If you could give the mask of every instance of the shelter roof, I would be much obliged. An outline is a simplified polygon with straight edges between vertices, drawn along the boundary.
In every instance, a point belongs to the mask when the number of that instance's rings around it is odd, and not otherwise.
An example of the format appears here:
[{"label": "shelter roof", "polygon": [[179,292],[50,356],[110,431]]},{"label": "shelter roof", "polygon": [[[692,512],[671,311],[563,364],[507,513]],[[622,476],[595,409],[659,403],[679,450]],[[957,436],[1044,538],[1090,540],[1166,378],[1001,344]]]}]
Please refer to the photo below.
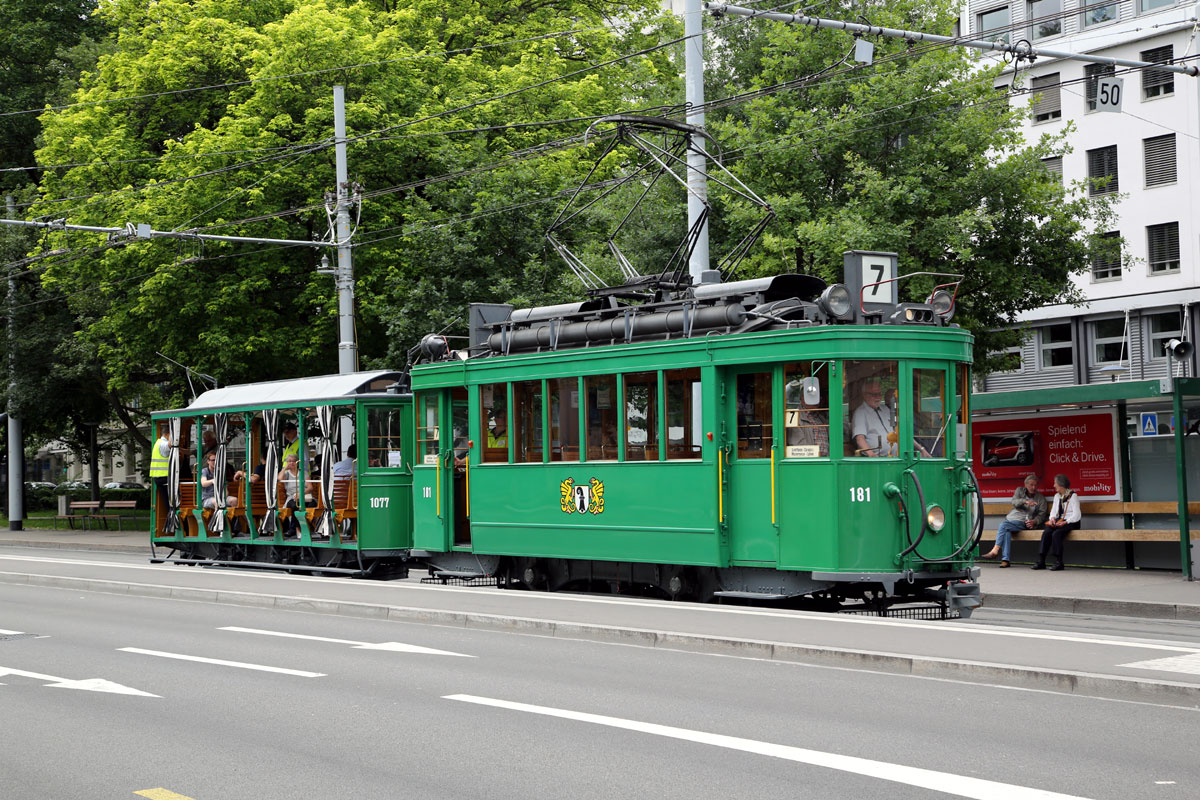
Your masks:
[{"label": "shelter roof", "polygon": [[237,408],[259,408],[305,406],[317,404],[323,401],[342,400],[360,395],[385,394],[387,387],[402,377],[400,372],[389,370],[370,371],[299,378],[268,382],[236,385],[209,390],[200,395],[185,409],[190,415]]}]

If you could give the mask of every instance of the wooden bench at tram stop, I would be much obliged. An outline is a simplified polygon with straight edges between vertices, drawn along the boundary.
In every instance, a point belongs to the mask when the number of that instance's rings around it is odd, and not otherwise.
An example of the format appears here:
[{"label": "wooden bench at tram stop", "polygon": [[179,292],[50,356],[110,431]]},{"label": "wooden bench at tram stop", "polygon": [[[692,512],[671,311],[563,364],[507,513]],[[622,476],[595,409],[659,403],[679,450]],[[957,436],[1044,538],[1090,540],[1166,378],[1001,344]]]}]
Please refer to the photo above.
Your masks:
[{"label": "wooden bench at tram stop", "polygon": [[87,530],[89,521],[102,523],[105,529],[109,529],[109,522],[116,520],[118,530],[123,530],[122,523],[127,520],[136,521],[137,500],[89,500],[85,501],[70,501],[68,514],[56,515],[53,522],[55,530],[59,520],[65,520],[69,528],[74,529],[77,520],[83,529]]},{"label": "wooden bench at tram stop", "polygon": [[[1179,542],[1178,505],[1175,501],[1098,501],[1080,503],[1084,526],[1097,517],[1112,517],[1133,516],[1133,527],[1095,528],[1082,527],[1070,533],[1067,542],[1115,542],[1129,545],[1142,542]],[[988,550],[984,543],[994,543],[998,525],[1012,508],[1011,503],[984,503],[984,510],[987,523],[980,546],[981,553]],[[1041,542],[1043,527],[1015,532],[1012,541],[1026,541]],[[1163,525],[1162,517],[1170,517],[1175,527],[1141,527],[1138,518],[1146,516],[1157,518],[1157,525]],[[1200,502],[1188,503],[1189,518],[1200,515]],[[1133,568],[1131,550],[1127,555],[1127,566]],[[1054,499],[1048,496],[1048,503]]]}]

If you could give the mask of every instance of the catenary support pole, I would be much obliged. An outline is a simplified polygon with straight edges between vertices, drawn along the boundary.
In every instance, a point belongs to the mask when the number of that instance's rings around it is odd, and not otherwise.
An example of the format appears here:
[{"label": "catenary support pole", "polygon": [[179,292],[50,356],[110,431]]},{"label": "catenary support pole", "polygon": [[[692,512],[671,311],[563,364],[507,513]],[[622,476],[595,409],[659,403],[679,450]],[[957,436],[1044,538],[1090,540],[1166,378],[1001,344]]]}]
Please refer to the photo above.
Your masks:
[{"label": "catenary support pole", "polygon": [[[703,25],[702,0],[686,0],[684,8],[685,46],[685,97],[687,108],[686,123],[702,128],[705,122],[704,105]],[[688,195],[688,231],[693,229],[707,205],[707,165],[704,153],[689,151],[687,157],[688,175],[687,179]],[[719,276],[709,275],[709,227],[705,220],[689,259],[689,271],[694,285],[719,281]],[[693,146],[703,147],[703,141],[692,141]]]},{"label": "catenary support pole", "polygon": [[352,260],[351,231],[349,215],[350,195],[347,160],[344,85],[334,85],[334,109],[337,212],[336,216],[335,239],[337,243],[337,265],[335,276],[338,298],[338,321],[339,339],[338,352],[339,374],[355,372],[357,367],[357,357],[354,320],[354,282]]},{"label": "catenary support pole", "polygon": [[1181,559],[1183,579],[1188,582],[1194,580],[1191,552],[1187,478],[1186,469],[1186,421],[1183,404],[1184,378],[1172,378],[1173,409],[1174,415],[1174,438],[1177,481],[1177,497],[1180,534]]},{"label": "catenary support pole", "polygon": [[[8,319],[7,323],[8,343],[9,397],[7,420],[8,466],[8,493],[9,527],[11,531],[22,531],[24,514],[23,501],[24,464],[23,437],[21,421],[14,412],[13,396],[16,388],[17,377],[14,347],[16,332],[14,316],[16,286],[13,271],[10,270],[8,278]],[[15,216],[15,202],[12,195],[8,195],[6,199],[7,209],[10,216]]]}]

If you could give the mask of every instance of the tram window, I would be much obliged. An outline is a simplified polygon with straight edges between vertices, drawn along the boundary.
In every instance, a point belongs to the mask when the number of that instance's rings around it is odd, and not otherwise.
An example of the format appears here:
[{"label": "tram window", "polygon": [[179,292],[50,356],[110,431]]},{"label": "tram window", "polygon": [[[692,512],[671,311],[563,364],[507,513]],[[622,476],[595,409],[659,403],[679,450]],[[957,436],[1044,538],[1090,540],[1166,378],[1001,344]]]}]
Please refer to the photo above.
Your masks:
[{"label": "tram window", "polygon": [[958,364],[956,368],[957,381],[956,390],[956,417],[957,427],[954,451],[965,458],[968,452],[969,440],[967,433],[970,416],[970,367],[965,364]]},{"label": "tram window", "polygon": [[846,455],[854,457],[897,456],[899,452],[897,427],[898,397],[898,364],[894,361],[872,361],[845,361],[843,401],[843,418],[849,420],[849,429],[846,433]]},{"label": "tram window", "polygon": [[[830,456],[828,371],[825,362],[801,362],[785,365],[784,382],[785,422],[785,456],[789,458],[803,458],[826,457]],[[819,392],[814,405],[806,403],[804,397],[804,383],[806,379],[813,379]]]},{"label": "tram window", "polygon": [[946,373],[939,369],[914,369],[912,373],[913,380],[914,438],[932,457],[943,457],[945,452],[946,426]]},{"label": "tram window", "polygon": [[418,452],[422,459],[422,463],[430,465],[437,464],[440,446],[439,435],[439,397],[437,393],[431,394],[422,394],[419,399],[419,421],[417,431]]},{"label": "tram window", "polygon": [[658,393],[656,372],[630,374],[624,375],[624,421],[626,460],[658,460]]},{"label": "tram window", "polygon": [[603,375],[601,376],[589,376],[584,379],[587,427],[586,432],[587,459],[608,461],[618,459],[618,407],[615,375]]},{"label": "tram window", "polygon": [[769,455],[773,440],[773,406],[771,392],[772,372],[762,372],[737,374],[736,380],[737,424],[738,458],[764,458]]},{"label": "tram window", "polygon": [[667,459],[697,459],[701,457],[701,407],[702,397],[701,392],[700,369],[667,370],[664,375],[666,386]]},{"label": "tram window", "polygon": [[508,408],[507,383],[480,385],[480,406],[482,435],[485,443],[482,459],[483,463],[502,463],[508,461]]},{"label": "tram window", "polygon": [[579,461],[579,398],[578,381],[574,378],[548,380],[548,398],[550,415],[551,461]]},{"label": "tram window", "polygon": [[543,434],[542,411],[543,405],[542,384],[539,380],[517,382],[513,383],[514,405],[513,414],[514,420],[515,461],[521,463],[541,463],[543,456]]},{"label": "tram window", "polygon": [[399,468],[404,466],[402,444],[402,415],[400,410],[395,408],[370,408],[367,417],[367,465],[374,468],[385,467]]}]

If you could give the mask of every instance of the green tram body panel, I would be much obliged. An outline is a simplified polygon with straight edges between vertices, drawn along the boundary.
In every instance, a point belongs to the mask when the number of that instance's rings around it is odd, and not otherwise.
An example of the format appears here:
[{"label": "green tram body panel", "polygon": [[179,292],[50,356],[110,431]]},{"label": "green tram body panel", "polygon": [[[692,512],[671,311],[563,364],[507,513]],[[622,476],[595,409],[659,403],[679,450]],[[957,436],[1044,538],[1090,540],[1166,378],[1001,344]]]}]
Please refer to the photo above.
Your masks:
[{"label": "green tram body panel", "polygon": [[[189,480],[181,482],[193,499],[179,515],[181,525],[174,534],[164,534],[163,525],[167,512],[164,495],[156,488],[152,488],[152,544],[185,548],[200,544],[244,544],[291,548],[398,553],[412,548],[412,395],[387,395],[377,391],[344,397],[318,393],[306,398],[303,387],[309,385],[326,392],[324,384],[332,381],[352,387],[357,381],[369,385],[395,380],[399,373],[377,372],[228,387],[225,392],[236,392],[231,403],[206,401],[210,393],[203,394],[187,408],[153,413],[152,420],[160,425],[177,418],[191,425],[186,452],[180,455],[196,462]],[[315,504],[301,504],[299,537],[284,538],[282,519],[277,508],[274,535],[233,535],[228,526],[221,535],[207,532],[195,477],[199,475],[204,452],[201,431],[211,425],[214,412],[228,415],[231,429],[243,431],[242,459],[228,458],[236,469],[252,473],[262,441],[250,445],[251,431],[261,431],[261,411],[272,409],[287,413],[305,424],[301,426],[299,452],[302,464],[310,464],[315,454],[308,438],[318,435],[310,415],[317,406],[333,406],[336,419],[345,420],[343,433],[351,437],[334,456],[340,459],[351,440],[364,452],[357,458],[353,504],[357,513],[351,536],[338,531],[326,539],[314,539],[312,528],[301,512]],[[263,514],[255,512],[251,483],[244,481],[237,505],[249,513],[256,526]],[[287,384],[297,385],[283,402],[268,402],[277,395],[276,387]]]},{"label": "green tram body panel", "polygon": [[[440,426],[437,456],[414,463],[414,545],[430,551],[464,550],[479,554],[605,560],[720,567],[745,566],[846,573],[893,572],[928,566],[911,555],[901,562],[896,557],[908,546],[898,502],[884,495],[894,485],[907,508],[912,537],[919,535],[923,515],[909,468],[923,486],[925,506],[937,503],[945,512],[945,528],[926,533],[918,551],[925,560],[951,556],[971,534],[972,515],[966,510],[969,459],[956,429],[958,388],[966,384],[973,337],[958,328],[888,325],[826,326],[491,357],[416,366],[412,376],[414,393],[448,411],[450,393],[466,389],[469,426],[469,469],[456,475],[452,468],[453,436],[449,425]],[[699,459],[667,460],[662,446],[657,460],[481,463],[484,437],[479,387],[491,384],[699,368],[701,392]],[[843,415],[842,367],[849,362],[896,362],[898,386],[911,386],[914,368],[943,376],[944,458],[915,457],[911,446],[897,457],[854,458],[843,455],[842,442],[852,409]],[[784,363],[822,361],[829,371],[830,457],[785,458],[782,439],[784,403],[774,401],[770,457],[738,459],[735,382],[739,373],[771,373],[777,399]],[[570,477],[575,485],[595,479],[603,485],[603,511],[566,513],[562,507],[562,482]],[[900,405],[899,442],[914,441],[910,398]],[[455,482],[469,483],[469,503],[454,501]],[[549,432],[544,425],[542,453],[549,453]],[[548,421],[546,392],[542,395],[542,418]],[[968,552],[954,561],[960,567],[974,556]]]}]

